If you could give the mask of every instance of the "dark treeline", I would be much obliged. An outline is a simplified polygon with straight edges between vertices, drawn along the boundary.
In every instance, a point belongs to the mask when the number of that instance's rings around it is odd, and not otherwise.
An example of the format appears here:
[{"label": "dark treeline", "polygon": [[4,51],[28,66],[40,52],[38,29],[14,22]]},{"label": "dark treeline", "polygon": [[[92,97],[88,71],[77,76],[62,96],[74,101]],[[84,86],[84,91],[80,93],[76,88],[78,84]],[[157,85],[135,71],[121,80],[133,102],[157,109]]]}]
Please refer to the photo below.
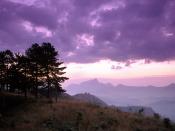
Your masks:
[{"label": "dark treeline", "polygon": [[23,93],[27,99],[28,94],[33,95],[34,95],[37,99],[39,94],[45,93],[49,99],[51,97],[53,93],[57,97],[61,93],[65,91],[60,84],[64,82],[64,81],[68,79],[68,78],[62,75],[66,73],[64,71],[66,67],[62,66],[63,64],[58,58],[58,53],[55,49],[54,46],[49,43],[42,43],[41,45],[37,44],[33,44],[31,47],[26,50],[24,54],[18,53],[14,53],[10,50],[0,51],[0,92]]}]

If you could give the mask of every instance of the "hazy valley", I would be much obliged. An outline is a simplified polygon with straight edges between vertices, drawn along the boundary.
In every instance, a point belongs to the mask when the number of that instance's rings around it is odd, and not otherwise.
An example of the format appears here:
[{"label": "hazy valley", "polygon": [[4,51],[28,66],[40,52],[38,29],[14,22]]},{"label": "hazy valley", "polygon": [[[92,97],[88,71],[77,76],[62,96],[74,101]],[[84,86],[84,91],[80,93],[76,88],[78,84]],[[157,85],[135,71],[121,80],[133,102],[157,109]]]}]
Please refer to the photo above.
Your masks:
[{"label": "hazy valley", "polygon": [[96,79],[86,81],[79,84],[73,84],[69,85],[66,89],[68,93],[74,95],[74,94],[87,92],[92,94],[98,97],[108,104],[108,105],[123,106],[142,106],[151,107],[155,112],[159,113],[163,116],[168,117],[173,120],[175,120],[175,116],[174,112],[175,108],[175,84],[171,84],[167,86],[163,87],[145,86],[146,87],[136,86],[128,86],[120,84],[120,85],[115,86],[109,83],[105,83],[101,82]]}]

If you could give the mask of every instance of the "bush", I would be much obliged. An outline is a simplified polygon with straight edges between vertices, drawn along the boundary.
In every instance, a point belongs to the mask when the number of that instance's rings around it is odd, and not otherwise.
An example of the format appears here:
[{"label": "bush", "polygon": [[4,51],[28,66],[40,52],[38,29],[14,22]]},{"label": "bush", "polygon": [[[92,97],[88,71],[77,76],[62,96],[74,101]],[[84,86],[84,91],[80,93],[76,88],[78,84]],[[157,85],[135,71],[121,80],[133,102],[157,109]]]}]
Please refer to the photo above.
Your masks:
[{"label": "bush", "polygon": [[158,120],[160,119],[160,115],[158,113],[154,113],[154,118]]},{"label": "bush", "polygon": [[165,118],[164,117],[163,122],[166,128],[170,128],[171,126],[171,120],[169,118]]}]

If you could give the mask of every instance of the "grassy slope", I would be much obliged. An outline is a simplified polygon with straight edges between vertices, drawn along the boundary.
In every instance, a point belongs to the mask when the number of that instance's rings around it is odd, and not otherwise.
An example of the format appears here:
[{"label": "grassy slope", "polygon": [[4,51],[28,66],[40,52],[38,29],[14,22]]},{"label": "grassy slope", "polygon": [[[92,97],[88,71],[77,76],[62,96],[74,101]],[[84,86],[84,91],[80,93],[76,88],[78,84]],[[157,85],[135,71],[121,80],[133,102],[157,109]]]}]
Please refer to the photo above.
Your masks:
[{"label": "grassy slope", "polygon": [[136,114],[124,113],[114,109],[104,108],[99,107],[91,104],[78,102],[69,100],[60,100],[56,103],[52,103],[45,100],[41,100],[37,102],[31,101],[33,100],[29,100],[22,104],[18,104],[18,106],[2,115],[0,113],[0,131],[12,131],[10,130],[17,131],[169,131],[173,129],[166,128],[164,123],[160,120],[154,118],[144,117],[140,115]]}]

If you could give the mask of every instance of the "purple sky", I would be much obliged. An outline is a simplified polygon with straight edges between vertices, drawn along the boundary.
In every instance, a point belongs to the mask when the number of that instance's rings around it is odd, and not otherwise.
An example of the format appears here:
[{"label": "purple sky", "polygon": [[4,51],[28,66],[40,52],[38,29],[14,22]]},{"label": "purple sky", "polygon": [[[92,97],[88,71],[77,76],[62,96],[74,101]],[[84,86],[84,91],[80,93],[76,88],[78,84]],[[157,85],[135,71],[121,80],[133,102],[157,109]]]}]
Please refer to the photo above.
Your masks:
[{"label": "purple sky", "polygon": [[[137,1],[133,0],[62,0],[37,0],[32,4],[29,5],[18,2],[16,4],[15,0],[7,1],[9,0],[0,0],[0,42],[1,48],[8,48],[16,50],[25,48],[30,46],[31,43],[35,42],[50,41],[58,47],[58,49],[66,55],[66,60],[76,62],[93,62],[101,59],[108,58],[112,60],[122,61],[138,59],[150,59],[158,61],[171,60],[175,59],[175,39],[174,35],[175,27],[175,19],[174,15],[175,5],[175,0],[141,0]],[[83,38],[80,40],[83,35],[87,37],[91,37],[94,45],[87,45]],[[45,33],[36,31],[39,26],[51,32],[50,36],[46,37]],[[28,26],[31,26],[31,30],[27,30],[24,23],[28,23]]]},{"label": "purple sky", "polygon": [[[131,64],[138,60],[142,60],[144,59],[147,64],[151,61],[160,62],[171,61],[175,61],[175,19],[174,15],[175,7],[175,0],[32,0],[27,0],[23,2],[25,0],[0,0],[0,49],[11,49],[15,51],[23,51],[33,43],[37,42],[40,43],[46,41],[53,43],[60,52],[62,59],[67,62],[84,63],[93,63],[102,60],[107,59],[112,61],[125,62],[126,66]],[[115,68],[120,69],[120,65]]]}]

